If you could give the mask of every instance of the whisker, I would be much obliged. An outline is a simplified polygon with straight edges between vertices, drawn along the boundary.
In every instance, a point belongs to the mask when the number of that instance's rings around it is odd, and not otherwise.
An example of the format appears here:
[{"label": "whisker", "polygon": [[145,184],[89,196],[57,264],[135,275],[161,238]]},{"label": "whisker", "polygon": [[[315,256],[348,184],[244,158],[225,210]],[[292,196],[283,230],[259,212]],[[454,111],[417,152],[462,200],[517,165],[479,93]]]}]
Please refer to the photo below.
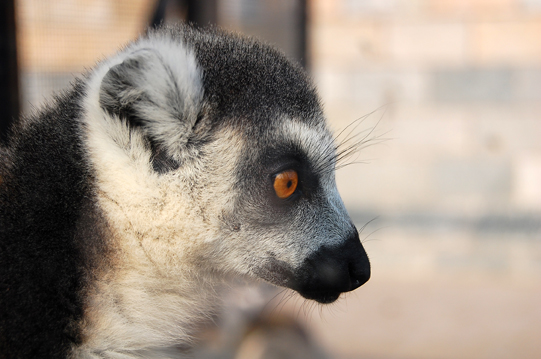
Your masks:
[{"label": "whisker", "polygon": [[[333,136],[334,141],[326,145],[322,150],[317,161],[319,165],[315,170],[319,173],[325,173],[358,163],[367,163],[364,161],[357,161],[361,151],[367,148],[387,141],[390,138],[384,137],[391,131],[387,131],[381,134],[374,134],[379,126],[389,106],[390,105],[384,105],[369,113],[355,120],[340,131],[337,135]],[[383,113],[373,126],[360,131],[358,129],[367,119],[376,113],[383,108]]]},{"label": "whisker", "polygon": [[377,240],[379,239],[368,239],[368,237],[369,237],[375,233],[383,229],[388,228],[386,227],[382,227],[377,229],[376,229],[368,234],[362,241],[361,239],[361,243],[365,243],[369,241]]},{"label": "whisker", "polygon": [[284,309],[286,304],[290,301],[293,300],[293,307],[295,307],[296,303],[294,302],[298,301],[298,297],[296,293],[292,290],[289,290],[289,294],[286,300],[283,304],[281,309],[283,310]]},{"label": "whisker", "polygon": [[283,288],[277,292],[269,301],[267,301],[262,310],[262,311],[266,311],[276,299],[280,296],[282,297],[278,300],[278,301],[270,310],[270,315],[274,314],[281,302],[282,302],[286,292],[287,292],[287,288]]},{"label": "whisker", "polygon": [[384,108],[390,105],[383,105],[368,113],[358,118],[348,125],[338,133],[335,137],[335,139],[337,139],[350,127],[355,125],[354,129],[355,128],[359,126],[358,125],[362,124],[367,118],[383,108]]},{"label": "whisker", "polygon": [[378,218],[379,220],[379,216],[377,216],[373,218],[367,222],[359,229],[357,231],[359,235],[360,236],[366,227],[371,223],[377,220]]}]

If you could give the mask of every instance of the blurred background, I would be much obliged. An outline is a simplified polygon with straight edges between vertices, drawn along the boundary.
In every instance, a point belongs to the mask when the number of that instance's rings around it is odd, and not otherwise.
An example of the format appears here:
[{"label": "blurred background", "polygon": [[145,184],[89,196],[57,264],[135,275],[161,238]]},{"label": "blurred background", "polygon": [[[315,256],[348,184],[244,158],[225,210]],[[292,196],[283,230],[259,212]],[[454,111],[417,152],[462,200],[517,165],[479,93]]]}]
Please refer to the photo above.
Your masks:
[{"label": "blurred background", "polygon": [[289,292],[278,292],[272,287],[239,285],[226,294],[226,309],[214,319],[219,328],[206,330],[195,355],[202,358],[373,358],[377,359],[454,358],[540,358],[541,350],[541,0],[65,0],[3,0],[2,9],[3,23],[0,35],[1,114],[0,130],[4,130],[11,117],[36,110],[50,94],[67,86],[73,78],[144,31],[162,22],[191,21],[203,27],[210,23],[263,38],[277,46],[311,73],[323,99],[330,125],[336,133],[359,119],[353,131],[369,140],[352,164],[337,172],[337,182],[347,207],[359,228],[364,227],[361,237],[372,262],[372,279],[364,286],[327,307],[310,303]]}]

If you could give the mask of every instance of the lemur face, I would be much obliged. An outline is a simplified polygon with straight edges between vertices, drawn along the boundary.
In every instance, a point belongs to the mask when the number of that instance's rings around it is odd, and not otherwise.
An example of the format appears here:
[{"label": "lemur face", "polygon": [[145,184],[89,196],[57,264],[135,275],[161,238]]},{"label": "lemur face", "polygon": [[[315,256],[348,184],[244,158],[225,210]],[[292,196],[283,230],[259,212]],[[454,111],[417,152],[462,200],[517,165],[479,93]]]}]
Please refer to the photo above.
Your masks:
[{"label": "lemur face", "polygon": [[232,225],[236,230],[231,236],[238,247],[234,256],[243,258],[244,269],[271,283],[296,290],[305,298],[327,303],[335,301],[341,293],[353,290],[365,283],[370,278],[370,265],[366,254],[360,242],[357,230],[351,221],[338,194],[334,178],[335,146],[332,137],[322,122],[313,126],[285,116],[274,121],[276,125],[257,136],[250,136],[246,140],[246,151],[237,166],[238,192],[232,218],[237,221]]},{"label": "lemur face", "polygon": [[[327,128],[315,90],[302,70],[272,48],[251,40],[217,32],[201,33],[186,28],[183,33],[161,33],[129,48],[95,77],[100,89],[97,101],[104,116],[126,128],[123,140],[115,139],[116,143],[125,143],[124,152],[134,153],[132,142],[141,137],[142,146],[139,166],[149,173],[146,188],[159,187],[160,213],[167,213],[154,222],[167,223],[167,232],[141,228],[140,233],[155,233],[147,251],[155,263],[167,263],[166,271],[173,271],[175,261],[183,252],[197,255],[205,265],[205,270],[255,276],[279,286],[294,289],[306,298],[325,303],[334,302],[341,293],[356,289],[370,278],[369,261],[337,191],[334,177],[336,146]],[[151,211],[150,200],[142,197],[123,207],[142,208],[138,215]],[[178,207],[164,204],[177,201]]]}]

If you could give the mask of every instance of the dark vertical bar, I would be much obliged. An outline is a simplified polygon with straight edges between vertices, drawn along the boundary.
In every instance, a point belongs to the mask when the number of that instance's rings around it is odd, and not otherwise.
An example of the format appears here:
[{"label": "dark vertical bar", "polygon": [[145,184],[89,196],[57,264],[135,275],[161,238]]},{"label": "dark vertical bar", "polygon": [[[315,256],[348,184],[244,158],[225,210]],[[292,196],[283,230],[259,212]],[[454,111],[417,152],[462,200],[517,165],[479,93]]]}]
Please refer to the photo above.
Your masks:
[{"label": "dark vertical bar", "polygon": [[301,64],[305,69],[309,69],[310,64],[308,57],[309,56],[308,51],[308,36],[309,14],[309,10],[307,6],[307,0],[299,0],[299,23],[298,27],[299,39],[299,55]]},{"label": "dark vertical bar", "polygon": [[187,20],[192,23],[198,26],[203,27],[213,24],[213,25],[217,24],[218,18],[218,0],[187,0],[188,10]]},{"label": "dark vertical bar", "polygon": [[164,21],[168,2],[167,0],[158,0],[156,7],[151,19],[150,23],[150,27],[155,28],[159,27]]},{"label": "dark vertical bar", "polygon": [[18,75],[17,54],[16,35],[15,12],[14,0],[2,0],[0,3],[0,14],[1,18],[0,23],[0,110],[0,141],[6,140],[6,133],[12,119],[19,116],[19,92]]}]

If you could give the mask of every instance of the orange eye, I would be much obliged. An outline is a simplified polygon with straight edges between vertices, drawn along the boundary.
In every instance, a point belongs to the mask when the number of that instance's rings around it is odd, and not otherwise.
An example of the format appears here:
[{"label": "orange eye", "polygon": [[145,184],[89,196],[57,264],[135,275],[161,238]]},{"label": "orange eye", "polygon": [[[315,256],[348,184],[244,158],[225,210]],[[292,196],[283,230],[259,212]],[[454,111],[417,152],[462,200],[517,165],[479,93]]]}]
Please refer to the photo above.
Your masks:
[{"label": "orange eye", "polygon": [[295,191],[297,187],[298,181],[298,175],[296,171],[292,170],[287,170],[280,173],[275,177],[274,184],[274,188],[276,193],[279,198],[284,199],[290,197]]}]

